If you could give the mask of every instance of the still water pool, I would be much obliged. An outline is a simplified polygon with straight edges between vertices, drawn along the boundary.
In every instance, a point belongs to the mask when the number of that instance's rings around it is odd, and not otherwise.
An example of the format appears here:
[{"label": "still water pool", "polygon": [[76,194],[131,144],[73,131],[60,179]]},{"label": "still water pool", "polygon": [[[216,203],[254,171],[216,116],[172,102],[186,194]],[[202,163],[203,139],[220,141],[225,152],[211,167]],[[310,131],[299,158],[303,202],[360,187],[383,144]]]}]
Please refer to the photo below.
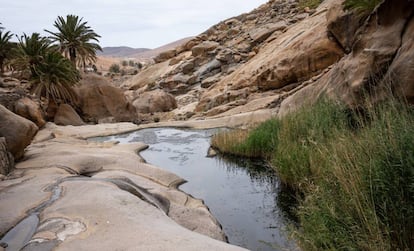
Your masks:
[{"label": "still water pool", "polygon": [[189,181],[179,188],[192,196],[202,199],[221,224],[227,236],[230,243],[250,249],[260,251],[283,250],[293,250],[295,245],[287,237],[286,226],[289,222],[278,205],[279,188],[280,184],[277,176],[262,163],[255,163],[242,159],[231,159],[218,156],[211,158],[207,157],[207,153],[210,146],[210,137],[218,130],[187,130],[168,128],[143,129],[142,130],[126,134],[106,137],[102,140],[115,140],[121,143],[136,142],[143,142],[149,145],[148,149],[139,153],[147,162],[170,171]]}]

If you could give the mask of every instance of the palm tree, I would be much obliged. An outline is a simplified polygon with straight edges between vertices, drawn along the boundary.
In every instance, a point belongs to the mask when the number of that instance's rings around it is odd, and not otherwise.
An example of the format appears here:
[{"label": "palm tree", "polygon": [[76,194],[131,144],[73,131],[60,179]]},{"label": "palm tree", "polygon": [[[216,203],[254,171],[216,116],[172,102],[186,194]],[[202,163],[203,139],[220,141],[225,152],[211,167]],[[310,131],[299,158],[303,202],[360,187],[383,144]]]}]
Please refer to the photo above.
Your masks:
[{"label": "palm tree", "polygon": [[39,33],[34,33],[30,36],[25,34],[19,38],[18,37],[19,43],[16,52],[16,56],[12,63],[15,68],[30,76],[36,75],[36,67],[43,62],[45,56],[50,52],[57,49],[52,46],[52,41],[45,37],[41,37]]},{"label": "palm tree", "polygon": [[101,37],[91,29],[87,24],[87,22],[83,22],[83,18],[79,18],[78,16],[74,15],[67,15],[66,20],[63,17],[59,16],[53,25],[58,29],[58,32],[53,32],[46,30],[45,31],[52,34],[51,39],[55,42],[59,43],[60,50],[65,56],[69,58],[73,65],[81,64],[92,63],[96,61],[96,51],[98,50],[102,51],[102,48],[98,44],[93,42],[94,41],[99,42],[98,38]]},{"label": "palm tree", "polygon": [[52,45],[52,41],[45,37],[41,37],[38,33],[34,33],[30,36],[24,35],[19,38],[19,44],[13,64],[17,69],[27,73],[32,87],[32,92],[40,97],[44,97],[50,102],[60,103],[63,102],[72,104],[76,101],[77,97],[72,87],[78,83],[80,79],[80,74],[70,61],[59,52],[58,47]]},{"label": "palm tree", "polygon": [[58,104],[62,102],[74,104],[78,97],[72,87],[76,85],[80,79],[80,75],[79,73],[69,60],[62,56],[61,52],[53,51],[46,54],[42,63],[36,66],[36,75],[32,76],[31,81],[30,81],[33,87],[33,91],[37,96],[46,98],[47,100],[52,101]]},{"label": "palm tree", "polygon": [[7,32],[3,32],[3,27],[0,27],[0,73],[3,73],[4,71],[4,64],[5,60],[10,58],[12,54],[13,47],[14,47],[10,40],[13,35],[13,34],[8,31]]}]

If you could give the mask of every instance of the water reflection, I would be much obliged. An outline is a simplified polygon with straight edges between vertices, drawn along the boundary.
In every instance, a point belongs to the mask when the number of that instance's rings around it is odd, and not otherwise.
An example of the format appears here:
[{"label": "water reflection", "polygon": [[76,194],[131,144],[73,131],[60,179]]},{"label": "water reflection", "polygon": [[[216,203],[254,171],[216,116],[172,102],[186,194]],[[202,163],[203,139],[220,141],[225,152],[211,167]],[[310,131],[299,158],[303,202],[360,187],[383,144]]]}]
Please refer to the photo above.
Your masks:
[{"label": "water reflection", "polygon": [[224,156],[218,156],[214,158],[206,157],[210,142],[211,135],[217,130],[181,130],[170,128],[159,128],[155,129],[146,129],[127,134],[109,137],[104,140],[116,140],[122,143],[138,141],[151,145],[148,149],[140,153],[147,162],[166,169],[182,177],[188,181],[179,188],[195,197],[203,199],[213,214],[221,224],[228,237],[230,243],[248,248],[252,250],[268,251],[277,250],[292,250],[294,245],[287,237],[286,228],[287,220],[284,213],[278,205],[280,187],[280,183],[275,173],[263,162]]}]

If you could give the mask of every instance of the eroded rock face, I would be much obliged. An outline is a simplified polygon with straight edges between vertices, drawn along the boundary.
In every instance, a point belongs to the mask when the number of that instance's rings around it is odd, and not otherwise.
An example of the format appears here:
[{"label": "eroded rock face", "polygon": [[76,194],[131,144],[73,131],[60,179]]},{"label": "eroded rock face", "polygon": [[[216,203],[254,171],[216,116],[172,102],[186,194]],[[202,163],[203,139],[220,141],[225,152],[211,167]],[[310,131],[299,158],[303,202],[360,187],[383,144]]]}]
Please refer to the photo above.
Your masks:
[{"label": "eroded rock face", "polygon": [[90,119],[97,121],[97,120],[109,117],[114,117],[116,121],[134,121],[137,115],[134,107],[127,100],[124,94],[120,89],[110,85],[106,79],[98,76],[88,76],[83,78],[81,86],[76,89],[80,99],[80,108],[85,116]]},{"label": "eroded rock face", "polygon": [[248,88],[248,94],[259,91],[263,91],[282,88],[288,85],[297,83],[308,79],[320,73],[329,66],[340,60],[343,55],[343,51],[337,43],[333,41],[328,37],[326,16],[325,10],[331,5],[333,1],[326,1],[313,16],[289,28],[284,34],[280,34],[270,42],[262,47],[254,57],[235,71],[224,78],[203,94],[197,107],[197,111],[207,111],[217,106],[233,101],[233,99],[227,99],[228,93],[241,89]]},{"label": "eroded rock face", "polygon": [[[13,178],[0,181],[0,236],[4,234],[18,223],[35,217],[34,223],[28,222],[24,229],[33,229],[34,234],[29,236],[27,248],[35,250],[53,249],[60,250],[136,250],[245,250],[239,247],[232,246],[224,242],[225,238],[220,227],[201,200],[195,199],[175,188],[185,180],[175,175],[159,168],[144,163],[136,153],[147,146],[139,143],[119,145],[113,142],[93,142],[74,138],[80,138],[90,136],[89,132],[102,130],[105,125],[83,126],[73,129],[76,135],[64,127],[52,126],[48,124],[41,134],[49,134],[58,137],[44,140],[39,140],[28,148],[26,161],[20,162],[12,174]],[[28,241],[21,240],[21,247]],[[116,125],[106,125],[114,129]],[[131,125],[118,128],[135,127]]]},{"label": "eroded rock face", "polygon": [[73,108],[73,107],[67,104],[61,104],[58,109],[56,114],[54,118],[54,123],[58,125],[70,125],[77,126],[84,125],[85,123],[78,114]]},{"label": "eroded rock face", "polygon": [[[354,44],[352,53],[343,58],[329,73],[326,79],[327,90],[330,95],[336,97],[350,105],[356,105],[362,101],[363,96],[367,93],[381,96],[381,89],[391,85],[402,85],[407,87],[412,86],[412,82],[404,82],[410,79],[410,72],[407,67],[402,65],[401,60],[394,61],[397,55],[402,49],[404,34],[406,40],[408,35],[412,41],[413,35],[406,32],[406,28],[409,27],[410,19],[414,10],[414,3],[408,1],[400,0],[398,1],[386,1],[380,5],[375,14],[369,19],[369,22],[358,31],[358,38]],[[412,58],[412,53],[400,54],[409,65]],[[396,65],[401,71],[401,79],[389,70],[398,72]],[[410,47],[411,42],[405,42],[405,50]],[[390,78],[384,77],[387,72],[391,76]],[[391,83],[396,80],[402,80],[398,83]],[[394,67],[388,67],[394,63]],[[406,75],[409,79],[403,79]]]},{"label": "eroded rock face", "polygon": [[392,80],[396,89],[402,91],[402,95],[405,96],[410,103],[414,103],[414,38],[414,19],[412,18],[406,25],[405,31],[402,36],[402,43],[392,63],[389,68],[384,81],[388,80]]},{"label": "eroded rock face", "polygon": [[177,103],[174,97],[170,94],[162,90],[153,90],[155,91],[146,92],[138,96],[133,103],[134,107],[136,108],[138,112],[143,113],[147,113],[164,112],[173,110],[177,107]]},{"label": "eroded rock face", "polygon": [[37,103],[30,99],[26,97],[16,101],[14,109],[15,113],[33,122],[40,128],[42,128],[45,124],[46,123],[44,119],[43,112],[38,103]]},{"label": "eroded rock face", "polygon": [[[402,90],[402,95],[406,97],[408,101],[413,102],[414,79],[413,70],[414,55],[412,52],[414,35],[414,23],[412,18],[414,11],[414,2],[399,0],[397,1],[384,1],[377,9],[357,31],[356,35],[348,32],[346,27],[340,28],[336,31],[341,31],[345,34],[338,34],[337,37],[344,37],[343,41],[355,41],[352,46],[352,52],[345,56],[322,76],[308,85],[286,98],[281,104],[280,115],[293,111],[305,104],[313,103],[320,95],[325,94],[334,99],[338,99],[351,106],[357,106],[363,102],[367,95],[370,95],[373,101],[381,99],[398,90]],[[339,19],[343,19],[340,14]]]},{"label": "eroded rock face", "polygon": [[24,118],[13,113],[4,107],[5,106],[0,105],[0,137],[5,137],[7,142],[7,147],[17,161],[19,159],[23,156],[25,147],[29,145],[32,139],[35,135],[39,128],[32,122]]}]

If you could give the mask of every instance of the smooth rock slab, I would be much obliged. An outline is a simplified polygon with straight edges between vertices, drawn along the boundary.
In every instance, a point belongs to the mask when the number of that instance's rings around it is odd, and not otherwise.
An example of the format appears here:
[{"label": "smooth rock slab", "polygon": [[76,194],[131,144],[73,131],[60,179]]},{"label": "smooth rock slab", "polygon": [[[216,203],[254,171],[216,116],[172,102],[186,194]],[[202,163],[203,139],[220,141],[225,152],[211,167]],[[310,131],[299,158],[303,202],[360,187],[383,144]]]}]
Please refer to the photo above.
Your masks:
[{"label": "smooth rock slab", "polygon": [[222,229],[201,200],[195,199],[176,188],[180,184],[186,181],[176,175],[145,163],[137,153],[147,146],[141,143],[121,144],[114,142],[95,142],[80,139],[89,135],[107,134],[107,130],[118,133],[131,128],[130,124],[66,127],[61,127],[48,124],[36,141],[27,148],[25,160],[19,163],[14,171],[0,183],[0,234],[4,235],[20,222],[28,216],[37,215],[39,219],[39,225],[34,226],[34,235],[17,241],[18,246],[27,244],[23,250],[173,250],[245,250],[226,243]]}]

